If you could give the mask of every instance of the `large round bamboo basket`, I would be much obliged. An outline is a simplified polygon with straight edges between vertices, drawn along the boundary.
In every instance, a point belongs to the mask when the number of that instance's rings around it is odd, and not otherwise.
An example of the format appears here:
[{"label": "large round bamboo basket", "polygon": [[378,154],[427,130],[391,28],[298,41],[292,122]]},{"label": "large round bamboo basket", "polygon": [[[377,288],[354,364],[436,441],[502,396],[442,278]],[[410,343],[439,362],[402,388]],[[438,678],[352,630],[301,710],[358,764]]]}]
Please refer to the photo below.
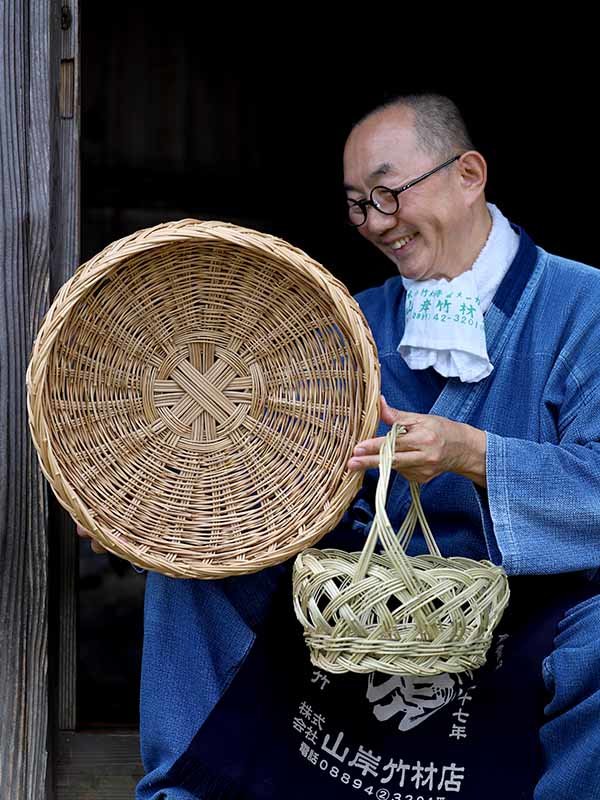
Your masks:
[{"label": "large round bamboo basket", "polygon": [[44,473],[62,506],[105,547],[137,565],[175,577],[217,578],[256,571],[284,560],[317,541],[338,522],[361,484],[361,477],[345,469],[356,442],[374,435],[378,416],[379,372],[376,351],[367,323],[345,287],[307,254],[272,236],[225,223],[185,220],[140,231],[112,244],[81,267],[60,290],[38,333],[27,375],[30,428]]}]

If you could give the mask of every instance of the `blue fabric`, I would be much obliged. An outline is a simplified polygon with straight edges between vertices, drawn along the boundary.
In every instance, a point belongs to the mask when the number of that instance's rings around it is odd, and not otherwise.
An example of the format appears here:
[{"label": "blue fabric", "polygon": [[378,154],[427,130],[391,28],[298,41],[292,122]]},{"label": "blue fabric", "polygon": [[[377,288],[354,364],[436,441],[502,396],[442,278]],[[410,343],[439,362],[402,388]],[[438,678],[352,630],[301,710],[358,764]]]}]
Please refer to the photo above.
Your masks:
[{"label": "blue fabric", "polygon": [[[160,788],[163,776],[185,749],[231,681],[254,640],[254,629],[261,618],[282,566],[261,572],[261,581],[253,575],[218,582],[171,579],[150,571],[147,577],[144,616],[144,646],[142,666],[140,733],[143,764],[148,773],[137,787],[137,797],[155,800],[164,796]],[[178,800],[196,800],[183,789],[172,788],[166,796]]]},{"label": "blue fabric", "polygon": [[[399,275],[357,297],[374,334],[381,364],[383,394],[391,407],[448,417],[487,430],[487,491],[449,472],[423,486],[422,502],[443,554],[487,558],[502,564],[511,576],[582,571],[592,580],[600,566],[600,414],[598,408],[600,373],[600,273],[589,267],[545,253],[520,230],[520,248],[485,317],[488,352],[495,371],[476,385],[439,377],[433,370],[411,371],[396,351],[403,332],[405,295]],[[139,800],[157,800],[162,779],[185,749],[231,681],[254,641],[256,626],[267,613],[276,570],[219,582],[184,581],[148,575],[141,703],[142,754],[147,774],[138,787]],[[541,736],[547,767],[534,799],[600,798],[600,778],[590,766],[600,746],[600,647],[598,606],[593,599],[572,609],[544,667],[544,678],[552,697]],[[366,531],[372,518],[376,473],[367,473],[362,491],[340,525]],[[392,523],[398,527],[409,505],[408,485],[398,474],[389,492],[388,511]],[[190,800],[185,790],[172,787],[163,797]],[[411,543],[411,553],[424,551],[423,539],[416,535]]]},{"label": "blue fabric", "polygon": [[597,771],[600,760],[600,649],[597,635],[600,628],[600,597],[596,596],[580,603],[569,611],[559,624],[559,632],[555,640],[555,650],[544,662],[543,677],[552,697],[545,710],[548,720],[539,733],[546,756],[546,770],[536,788],[533,800],[546,800],[550,798],[584,798],[594,800],[600,799],[600,778]]}]

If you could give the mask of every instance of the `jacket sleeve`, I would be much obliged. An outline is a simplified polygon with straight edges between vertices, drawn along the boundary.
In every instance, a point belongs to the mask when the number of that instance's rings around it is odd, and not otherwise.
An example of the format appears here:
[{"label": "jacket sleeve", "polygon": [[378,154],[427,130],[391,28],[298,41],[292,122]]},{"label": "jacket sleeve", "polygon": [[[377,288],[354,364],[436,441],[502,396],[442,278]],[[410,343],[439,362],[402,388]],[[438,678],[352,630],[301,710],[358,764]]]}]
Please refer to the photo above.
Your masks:
[{"label": "jacket sleeve", "polygon": [[558,443],[536,442],[487,433],[487,490],[477,490],[490,557],[497,563],[501,563],[509,574],[545,574],[571,571],[596,570],[600,565],[600,393],[583,392],[554,409],[558,434]]}]

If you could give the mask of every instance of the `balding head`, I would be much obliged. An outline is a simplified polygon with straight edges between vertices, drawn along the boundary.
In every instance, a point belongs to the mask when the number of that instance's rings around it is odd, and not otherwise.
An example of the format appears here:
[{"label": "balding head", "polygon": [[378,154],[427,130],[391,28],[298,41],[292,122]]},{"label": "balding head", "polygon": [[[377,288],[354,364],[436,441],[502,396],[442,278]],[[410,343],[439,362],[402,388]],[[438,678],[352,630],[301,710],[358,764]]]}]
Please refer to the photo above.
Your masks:
[{"label": "balding head", "polygon": [[410,94],[397,97],[377,107],[360,120],[355,127],[359,126],[371,118],[395,110],[406,111],[414,127],[415,143],[419,150],[443,161],[455,152],[464,152],[475,149],[462,116],[457,106],[450,98],[436,94]]}]

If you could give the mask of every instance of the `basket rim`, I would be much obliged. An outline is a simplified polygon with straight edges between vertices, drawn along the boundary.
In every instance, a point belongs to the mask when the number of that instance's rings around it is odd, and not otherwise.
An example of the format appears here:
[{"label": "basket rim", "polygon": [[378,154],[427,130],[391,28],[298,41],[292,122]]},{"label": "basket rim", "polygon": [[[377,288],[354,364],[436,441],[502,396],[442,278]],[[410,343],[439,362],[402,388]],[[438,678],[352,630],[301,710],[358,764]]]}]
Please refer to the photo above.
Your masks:
[{"label": "basket rim", "polygon": [[[374,434],[379,417],[380,370],[376,346],[364,314],[343,283],[302,250],[275,236],[224,221],[186,218],[175,222],[166,222],[136,231],[111,243],[81,265],[58,292],[42,322],[35,340],[26,374],[27,402],[29,426],[41,468],[60,504],[107,549],[143,567],[148,565],[140,557],[139,547],[135,547],[121,537],[108,536],[95,518],[101,516],[87,508],[62,473],[53,451],[47,415],[49,402],[46,378],[51,354],[58,338],[79,304],[104,280],[112,274],[127,260],[151,250],[189,242],[209,245],[215,243],[238,247],[291,267],[292,261],[297,275],[307,279],[334,303],[339,323],[350,325],[352,318],[361,320],[360,335],[352,343],[363,364],[372,365],[371,386],[367,382],[359,439],[368,438]],[[152,555],[162,573],[176,577],[216,577],[209,567],[205,576],[199,567],[188,570],[179,565],[175,571],[167,556]],[[347,492],[349,503],[362,484],[362,474],[346,474],[334,493]],[[298,552],[298,547],[276,548],[275,564]],[[241,562],[239,568],[232,567],[227,574],[233,575],[254,571]],[[303,547],[310,547],[325,534],[321,532],[305,542]]]}]

